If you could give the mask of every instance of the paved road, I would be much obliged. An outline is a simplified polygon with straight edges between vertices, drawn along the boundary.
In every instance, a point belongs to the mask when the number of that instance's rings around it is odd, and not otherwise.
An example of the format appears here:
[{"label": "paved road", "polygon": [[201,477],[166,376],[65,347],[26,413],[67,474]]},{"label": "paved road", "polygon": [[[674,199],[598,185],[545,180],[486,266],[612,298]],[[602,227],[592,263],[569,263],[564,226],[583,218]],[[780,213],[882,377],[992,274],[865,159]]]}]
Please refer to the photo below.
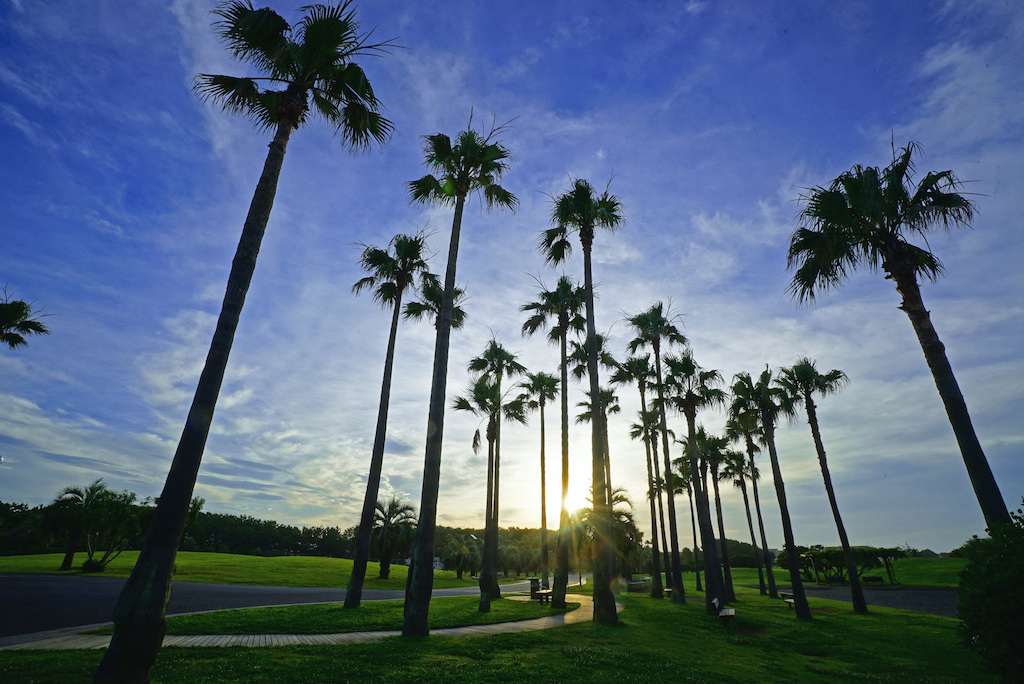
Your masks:
[{"label": "paved road", "polygon": [[[869,606],[879,606],[917,611],[946,617],[957,618],[958,595],[954,589],[907,589],[906,588],[863,588],[865,599]],[[809,598],[825,598],[851,602],[849,587],[821,587],[805,585],[805,592]]]},{"label": "paved road", "polygon": [[[0,573],[0,637],[4,637],[107,622],[111,621],[116,600],[126,580],[106,577],[71,577],[44,575]],[[183,581],[174,583],[167,615],[220,609],[322,602],[342,602],[345,597],[345,589],[210,584]],[[367,590],[363,592],[363,600],[402,599],[405,591]],[[434,590],[434,596],[474,595],[479,591],[475,586],[453,589]],[[501,586],[509,592],[529,590],[528,582]]]}]

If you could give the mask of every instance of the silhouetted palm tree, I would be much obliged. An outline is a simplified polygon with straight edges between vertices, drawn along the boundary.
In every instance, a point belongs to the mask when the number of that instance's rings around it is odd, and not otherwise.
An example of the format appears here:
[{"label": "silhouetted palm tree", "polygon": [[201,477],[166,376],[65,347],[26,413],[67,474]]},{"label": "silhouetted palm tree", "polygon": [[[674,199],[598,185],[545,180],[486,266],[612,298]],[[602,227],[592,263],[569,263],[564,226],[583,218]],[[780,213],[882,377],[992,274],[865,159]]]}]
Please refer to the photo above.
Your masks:
[{"label": "silhouetted palm tree", "polygon": [[422,636],[429,633],[428,620],[430,596],[432,591],[434,544],[441,462],[450,331],[453,324],[456,270],[463,212],[468,195],[478,191],[488,208],[499,207],[514,210],[518,204],[516,197],[497,183],[508,169],[509,150],[494,139],[507,128],[501,125],[484,135],[473,130],[471,120],[469,127],[458,135],[454,145],[447,135],[436,133],[425,138],[426,165],[439,175],[428,174],[408,184],[411,201],[419,203],[433,203],[454,207],[454,213],[441,309],[436,324],[437,331],[433,364],[419,521],[408,590],[404,607],[403,636]]},{"label": "silhouetted palm tree", "polygon": [[669,345],[676,344],[683,345],[687,343],[686,339],[673,323],[674,316],[665,313],[665,305],[661,302],[657,302],[648,309],[635,315],[626,317],[627,322],[634,330],[636,337],[628,343],[627,349],[631,354],[649,346],[654,354],[657,395],[657,402],[666,482],[668,487],[667,504],[669,515],[669,539],[671,546],[671,573],[666,566],[666,571],[670,576],[669,584],[673,590],[672,601],[680,603],[686,602],[682,579],[676,513],[673,493],[674,487],[669,448],[668,430],[665,409],[666,401],[662,368],[662,344]]},{"label": "silhouetted palm tree", "polygon": [[225,111],[245,115],[261,130],[275,132],[244,226],[232,265],[221,310],[202,374],[166,481],[136,565],[118,600],[114,615],[115,632],[94,679],[98,682],[146,680],[162,643],[165,627],[164,618],[176,556],[237,325],[273,204],[285,152],[291,133],[317,115],[335,127],[345,146],[356,149],[387,141],[392,124],[378,113],[378,102],[364,73],[353,58],[382,50],[386,45],[371,45],[360,31],[349,1],[336,6],[315,5],[304,8],[304,17],[293,27],[271,9],[254,10],[248,2],[235,1],[222,4],[213,12],[221,19],[214,26],[232,54],[264,72],[263,78],[199,74],[195,88],[203,99],[220,105]]},{"label": "silhouetted palm tree", "polygon": [[[927,234],[931,229],[969,226],[975,214],[975,204],[959,193],[963,185],[951,170],[929,173],[914,186],[912,157],[920,146],[912,142],[898,151],[894,147],[892,163],[884,169],[857,165],[834,180],[827,188],[815,187],[804,196],[799,228],[791,235],[786,267],[795,271],[789,290],[801,302],[812,302],[817,294],[841,285],[849,271],[863,266],[874,272],[880,269],[892,280],[901,297],[900,309],[908,315],[922,348],[960,448],[971,481],[987,524],[1010,523],[1009,513],[972,424],[966,404],[940,340],[920,296],[919,277],[935,282],[944,270],[939,259],[927,249]],[[925,249],[908,241],[915,236],[925,242]]]},{"label": "silhouetted palm tree", "polygon": [[[755,467],[752,473],[753,462],[746,462],[743,452],[731,450],[727,452],[727,461],[722,471],[723,478],[730,480],[734,486],[740,489],[743,496],[745,510],[759,578],[760,594],[766,594],[763,560],[764,556],[763,551],[759,549],[755,534],[746,483],[747,477],[754,481],[760,476]],[[727,433],[727,437],[732,440],[731,434]]]},{"label": "silhouetted palm tree", "polygon": [[422,232],[415,235],[396,235],[385,249],[366,245],[360,257],[360,265],[369,274],[355,283],[352,289],[355,294],[372,289],[372,298],[378,304],[393,310],[385,362],[375,435],[360,521],[356,533],[353,567],[347,587],[344,605],[347,609],[359,607],[370,549],[370,537],[373,528],[383,462],[394,357],[402,299],[407,289],[415,286],[418,280],[423,287],[428,272],[426,238]]},{"label": "silhouetted palm tree", "polygon": [[735,415],[756,409],[759,420],[762,437],[769,450],[776,492],[779,504],[785,543],[788,554],[788,564],[796,614],[799,619],[811,619],[811,613],[807,602],[799,569],[799,564],[785,490],[774,439],[775,426],[779,417],[792,415],[794,411],[793,403],[786,391],[773,383],[771,371],[766,368],[755,383],[747,372],[735,374],[732,389],[733,400],[729,411]]},{"label": "silhouetted palm tree", "polygon": [[556,540],[556,567],[552,592],[552,606],[558,608],[566,607],[565,595],[568,582],[570,547],[570,519],[567,504],[569,473],[569,429],[567,339],[570,332],[578,332],[585,329],[586,322],[581,313],[585,306],[585,295],[582,288],[575,285],[569,277],[562,275],[552,290],[541,289],[537,300],[522,306],[521,311],[532,314],[522,326],[522,333],[528,337],[541,329],[550,326],[549,342],[558,344],[560,349],[561,480],[561,500],[559,530]]},{"label": "silhouetted palm tree", "polygon": [[787,391],[794,402],[804,404],[827,494],[836,525],[849,575],[853,608],[856,613],[867,613],[868,609],[857,571],[857,566],[839,510],[820,433],[813,394],[826,395],[836,393],[849,382],[847,376],[841,370],[832,370],[822,374],[817,371],[814,361],[804,357],[791,367],[781,369],[777,383]]},{"label": "silhouetted palm tree", "polygon": [[559,378],[546,373],[538,372],[526,374],[527,379],[521,382],[520,386],[524,391],[522,396],[526,401],[526,409],[539,411],[541,436],[540,447],[541,516],[541,571],[543,588],[548,589],[548,552],[546,502],[545,423],[545,414],[544,409],[547,402],[554,399],[558,394]]},{"label": "silhouetted palm tree", "polygon": [[[432,274],[425,274],[421,283],[419,299],[406,303],[403,312],[403,318],[418,320],[425,318],[433,319],[433,324],[436,328],[439,323],[444,294],[444,289],[436,275]],[[456,330],[461,329],[465,323],[466,313],[460,305],[464,298],[464,290],[456,287],[453,291],[453,302],[451,324],[451,329]]]},{"label": "silhouetted palm tree", "polygon": [[371,535],[371,546],[378,555],[380,568],[379,579],[389,579],[391,560],[396,556],[403,557],[409,553],[415,534],[416,520],[415,509],[411,504],[393,497],[386,503],[379,501],[375,503],[375,513]]},{"label": "silhouetted palm tree", "polygon": [[34,311],[31,304],[22,300],[12,300],[5,289],[0,300],[0,344],[5,344],[12,350],[27,345],[26,335],[50,335],[50,329],[38,320],[39,312]]}]

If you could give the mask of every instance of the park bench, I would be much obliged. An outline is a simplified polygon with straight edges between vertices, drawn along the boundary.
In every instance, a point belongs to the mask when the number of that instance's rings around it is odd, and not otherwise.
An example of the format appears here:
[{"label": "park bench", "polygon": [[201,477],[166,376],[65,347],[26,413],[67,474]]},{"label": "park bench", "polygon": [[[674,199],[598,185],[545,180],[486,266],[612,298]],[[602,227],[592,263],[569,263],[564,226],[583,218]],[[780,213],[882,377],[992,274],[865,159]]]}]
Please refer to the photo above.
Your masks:
[{"label": "park bench", "polygon": [[552,593],[552,589],[541,589],[536,592],[536,597],[542,605],[551,601]]},{"label": "park bench", "polygon": [[779,594],[780,596],[788,606],[791,609],[795,604],[795,600],[792,592],[788,592],[780,591]]},{"label": "park bench", "polygon": [[717,617],[722,621],[723,625],[727,625],[730,619],[735,616],[735,609],[729,608],[719,608],[718,598],[712,600],[712,602],[717,612]]},{"label": "park bench", "polygon": [[862,581],[865,585],[870,584],[883,585],[883,578],[879,576],[866,576],[861,578]]}]

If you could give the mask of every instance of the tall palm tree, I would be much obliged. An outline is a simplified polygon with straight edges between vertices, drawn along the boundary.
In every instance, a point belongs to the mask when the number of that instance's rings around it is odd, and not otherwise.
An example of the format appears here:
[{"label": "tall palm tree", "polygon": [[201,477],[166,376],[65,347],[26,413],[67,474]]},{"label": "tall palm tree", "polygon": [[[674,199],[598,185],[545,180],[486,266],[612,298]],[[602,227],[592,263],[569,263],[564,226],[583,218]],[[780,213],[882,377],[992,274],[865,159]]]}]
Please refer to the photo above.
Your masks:
[{"label": "tall palm tree", "polygon": [[514,211],[518,204],[518,198],[498,184],[507,169],[510,151],[495,138],[507,129],[501,125],[485,133],[475,132],[470,119],[469,127],[457,136],[454,145],[447,135],[436,133],[425,138],[426,165],[438,175],[429,174],[407,184],[412,202],[454,206],[454,212],[441,310],[436,323],[437,330],[433,364],[419,521],[408,590],[404,606],[403,636],[422,636],[429,633],[428,620],[430,598],[432,590],[434,546],[443,434],[448,356],[454,304],[457,260],[463,212],[469,194],[478,192],[488,208],[506,208]]},{"label": "tall palm tree", "polygon": [[[740,489],[742,493],[749,531],[759,578],[760,591],[762,595],[766,594],[763,560],[763,552],[759,549],[755,534],[746,483],[747,477],[754,481],[760,476],[755,466],[747,462],[743,453],[735,450],[729,450],[727,454],[727,460],[722,471],[723,478],[731,481],[735,487]],[[727,432],[727,437],[732,441],[731,437]]]},{"label": "tall palm tree", "polygon": [[97,682],[146,679],[161,645],[165,629],[164,616],[170,590],[175,559],[237,325],[271,211],[288,141],[294,131],[318,115],[334,126],[346,148],[361,149],[387,140],[393,125],[378,113],[378,102],[362,69],[352,60],[358,56],[381,51],[387,46],[368,44],[349,1],[336,6],[306,6],[303,18],[293,27],[271,9],[254,10],[249,3],[237,0],[220,5],[214,12],[221,19],[214,25],[232,55],[265,73],[261,78],[198,74],[195,89],[204,100],[220,105],[225,111],[245,115],[261,130],[275,133],[242,230],[212,342],[169,473],[132,575],[122,590],[114,614],[115,632],[95,677]]},{"label": "tall palm tree", "polygon": [[586,322],[581,313],[585,305],[585,295],[582,287],[576,286],[568,276],[562,275],[552,290],[545,290],[543,284],[537,300],[522,306],[520,310],[531,314],[522,327],[522,335],[529,336],[546,327],[550,327],[548,338],[551,343],[558,344],[560,349],[561,471],[561,500],[559,530],[556,540],[556,567],[552,592],[552,606],[563,609],[566,605],[565,596],[568,582],[570,547],[570,519],[567,503],[569,475],[569,427],[567,341],[569,333],[584,330]]},{"label": "tall palm tree", "polygon": [[[612,486],[610,468],[610,454],[607,424],[607,417],[609,413],[618,413],[620,409],[617,404],[617,399],[609,388],[602,388],[602,402],[607,399],[613,399],[616,403],[614,409],[604,408],[602,412],[605,458],[605,472],[604,477],[606,489],[606,500],[611,500]],[[589,351],[586,339],[582,342],[574,341],[570,343],[571,350],[568,359],[573,374],[578,381],[587,375],[588,367]],[[600,368],[613,373],[618,371],[619,364],[608,350],[606,344],[607,336],[598,332],[594,338],[598,350],[597,355]],[[587,417],[581,420],[581,416],[577,416],[577,423],[590,421],[590,411],[584,411]],[[586,397],[590,397],[589,391],[585,391]]]},{"label": "tall palm tree", "polygon": [[415,535],[416,519],[415,510],[410,502],[400,501],[397,497],[393,497],[386,503],[379,501],[375,503],[375,512],[371,537],[372,546],[379,558],[379,579],[389,579],[391,561],[396,555],[402,557],[410,551],[412,542]]},{"label": "tall palm tree", "polygon": [[[439,325],[441,308],[443,303],[444,289],[436,275],[429,273],[422,277],[419,299],[408,302],[404,306],[403,318],[418,320],[425,318],[432,319],[435,329]],[[456,287],[453,292],[453,302],[451,322],[451,329],[457,330],[462,328],[467,314],[461,306],[465,294],[463,289]]]},{"label": "tall palm tree", "polygon": [[355,294],[372,289],[372,299],[383,307],[390,307],[393,311],[385,362],[375,435],[361,516],[356,535],[353,567],[347,587],[344,607],[359,608],[370,549],[370,537],[373,529],[383,461],[396,339],[403,295],[419,281],[422,288],[428,273],[426,237],[422,232],[415,235],[397,234],[385,249],[366,245],[360,257],[360,264],[369,274],[355,283],[352,289]]},{"label": "tall palm tree", "polygon": [[[600,389],[592,265],[591,253],[596,229],[602,228],[613,232],[624,223],[621,201],[607,190],[598,195],[590,183],[582,179],[575,179],[570,190],[554,199],[551,220],[554,226],[541,233],[540,249],[549,265],[559,265],[570,256],[572,249],[570,238],[573,231],[578,234],[583,252],[588,352],[588,370],[591,398],[593,402],[592,445],[594,508],[599,524],[611,530],[612,518],[612,506],[606,494],[607,456],[604,449],[602,411],[600,405]],[[614,596],[610,584],[614,572],[615,558],[614,550],[598,536],[594,549],[594,621],[604,625],[613,625],[618,623]]]},{"label": "tall palm tree", "polygon": [[710,514],[710,504],[707,490],[699,473],[699,460],[696,448],[696,418],[698,411],[723,405],[727,396],[718,386],[722,381],[721,372],[702,368],[694,359],[691,351],[688,349],[676,355],[668,356],[664,359],[667,370],[665,381],[666,400],[685,416],[687,424],[687,449],[691,472],[691,482],[697,503],[697,516],[705,562],[705,600],[707,613],[715,615],[726,600],[719,555],[714,543],[714,534]]},{"label": "tall palm tree", "polygon": [[656,420],[653,415],[649,415],[646,393],[648,384],[655,379],[654,371],[650,364],[650,355],[628,357],[612,375],[611,382],[617,384],[636,383],[641,401],[641,409],[638,415],[641,423],[631,425],[631,435],[633,439],[642,438],[645,447],[648,478],[648,486],[652,532],[652,569],[654,578],[652,584],[652,598],[663,598],[664,593],[661,572],[661,562],[658,537],[658,519],[656,513],[656,498],[659,505],[662,501],[655,487],[651,458],[651,440],[655,438],[654,431]]},{"label": "tall palm tree", "polygon": [[5,344],[12,350],[27,345],[26,335],[45,335],[50,334],[49,328],[38,320],[39,312],[34,311],[31,304],[23,300],[12,300],[5,289],[0,297],[0,344]]},{"label": "tall palm tree", "polygon": [[684,457],[675,461],[678,469],[675,474],[675,482],[678,493],[686,492],[688,498],[693,538],[693,551],[695,578],[695,586],[697,591],[703,591],[701,583],[700,566],[700,557],[699,553],[700,543],[697,531],[697,517],[694,510],[694,502],[691,472],[688,459]]},{"label": "tall palm tree", "polygon": [[667,505],[669,512],[669,537],[671,545],[671,579],[669,583],[673,589],[672,598],[674,602],[683,603],[685,598],[682,580],[681,562],[679,550],[677,523],[673,492],[674,487],[669,448],[668,430],[665,412],[665,403],[664,378],[662,368],[662,344],[669,346],[675,344],[683,345],[688,342],[672,321],[677,317],[666,312],[663,302],[657,302],[648,309],[632,316],[627,316],[626,321],[634,331],[637,336],[626,345],[630,354],[650,346],[654,356],[657,394],[657,400],[666,483],[668,488]]},{"label": "tall palm tree", "polygon": [[[863,266],[874,272],[880,268],[893,282],[901,298],[900,309],[907,313],[921,346],[957,440],[974,490],[987,524],[1010,523],[1009,514],[973,426],[968,410],[948,359],[920,294],[919,277],[935,282],[944,270],[941,261],[927,249],[927,233],[938,228],[969,227],[976,211],[975,204],[958,192],[964,187],[953,171],[929,172],[915,186],[913,156],[920,147],[911,141],[906,147],[893,151],[893,161],[885,168],[855,166],[831,182],[827,188],[815,187],[801,198],[804,205],[799,217],[800,225],[791,237],[786,266],[795,272],[788,290],[801,302],[812,302],[817,294],[842,285],[849,271]],[[916,237],[925,242],[925,249],[909,241]]]},{"label": "tall palm tree", "polygon": [[848,383],[848,377],[841,370],[833,369],[823,374],[818,371],[813,360],[805,357],[789,368],[782,368],[777,383],[787,391],[795,404],[803,403],[805,408],[821,470],[825,487],[841,543],[849,577],[853,608],[856,613],[867,613],[868,609],[857,571],[857,566],[839,510],[827,462],[826,454],[821,437],[813,394],[827,395],[837,393]]},{"label": "tall palm tree", "polygon": [[772,382],[772,372],[766,368],[755,383],[747,372],[742,372],[734,376],[732,391],[733,398],[731,412],[739,413],[756,406],[763,441],[768,448],[782,522],[785,543],[788,554],[788,564],[796,614],[799,619],[812,619],[801,579],[791,520],[774,438],[775,426],[779,417],[792,415],[794,411],[793,403],[786,391]]},{"label": "tall palm tree", "polygon": [[[481,355],[470,360],[467,366],[469,371],[482,374],[482,376],[494,382],[498,396],[502,398],[502,380],[504,376],[514,377],[525,374],[527,368],[517,361],[516,355],[505,349],[502,345],[492,338]],[[491,528],[492,540],[485,539],[485,554],[489,551],[496,567],[498,547],[498,526],[497,522],[499,514],[501,422],[502,404],[497,404],[496,436],[494,450],[494,474],[493,489],[490,493],[492,514],[494,522]],[[496,574],[489,578],[491,598],[496,599],[502,597]],[[484,573],[481,573],[481,582],[485,582]]]},{"label": "tall palm tree", "polygon": [[698,455],[702,487],[707,491],[707,475],[710,470],[717,522],[719,547],[722,571],[724,575],[723,591],[726,602],[735,602],[736,598],[733,585],[725,535],[724,521],[719,484],[721,479],[720,470],[728,457],[727,447],[728,439],[720,436],[708,434],[702,425],[697,427],[693,448]]},{"label": "tall palm tree", "polygon": [[[605,480],[607,497],[610,502],[613,490],[611,486],[610,461],[610,446],[608,430],[608,415],[622,412],[618,402],[618,398],[613,389],[606,387],[601,389],[601,395],[600,404],[602,408],[602,413],[600,417],[604,426],[603,431],[604,450],[606,455]],[[577,403],[577,407],[584,409],[576,416],[576,424],[592,423],[592,409],[595,404],[591,398],[589,391],[585,391],[586,401]]]},{"label": "tall palm tree", "polygon": [[[762,440],[758,408],[752,403],[750,396],[736,395],[734,390],[733,399],[729,407],[725,433],[734,441],[742,441],[745,445],[748,461],[748,471],[754,475],[750,478],[761,542],[762,561],[767,575],[767,589],[771,598],[779,598],[772,568],[773,562],[768,556],[768,548],[763,519],[760,506],[758,485],[759,471],[754,462],[755,453],[761,450],[754,442],[755,437]],[[764,579],[760,587],[761,595],[765,594]]]},{"label": "tall palm tree", "polygon": [[541,517],[541,565],[542,585],[546,590],[549,586],[548,563],[549,553],[547,535],[546,496],[545,430],[545,414],[544,409],[547,402],[554,399],[558,394],[558,387],[559,379],[553,375],[541,372],[525,374],[527,379],[520,383],[527,410],[539,410],[541,439],[540,444]]}]

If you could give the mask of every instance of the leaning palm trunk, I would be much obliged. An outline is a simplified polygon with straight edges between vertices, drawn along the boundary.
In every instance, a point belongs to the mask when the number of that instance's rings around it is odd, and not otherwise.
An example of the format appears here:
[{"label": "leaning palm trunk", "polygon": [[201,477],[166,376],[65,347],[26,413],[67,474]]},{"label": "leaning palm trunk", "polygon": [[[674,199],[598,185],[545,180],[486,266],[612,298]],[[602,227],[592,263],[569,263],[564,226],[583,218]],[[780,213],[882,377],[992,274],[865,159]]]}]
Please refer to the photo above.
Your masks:
[{"label": "leaning palm trunk", "polygon": [[755,535],[748,495],[744,477],[739,480],[744,503],[752,547],[753,547],[759,579],[759,588],[762,595],[766,594],[766,590],[763,563],[764,561],[764,552],[758,547]]},{"label": "leaning palm trunk", "polygon": [[447,373],[459,240],[465,197],[460,195],[456,200],[441,310],[437,322],[431,393],[429,405],[423,481],[419,516],[409,585],[404,606],[403,636],[422,636],[429,633],[428,621],[429,605],[432,592],[434,545],[441,461]]},{"label": "leaning palm trunk", "polygon": [[569,455],[568,392],[567,343],[568,324],[560,321],[561,334],[560,338],[561,376],[560,404],[561,414],[561,498],[559,529],[556,540],[556,568],[552,596],[552,605],[556,608],[565,608],[569,569],[570,523],[567,507]]},{"label": "leaning palm trunk", "polygon": [[607,484],[605,475],[607,471],[606,455],[604,447],[604,415],[602,407],[598,371],[598,350],[596,342],[594,291],[591,263],[591,243],[585,239],[583,246],[587,325],[588,370],[591,397],[593,468],[593,484],[594,510],[596,518],[594,546],[592,557],[595,584],[593,590],[594,609],[593,620],[601,625],[614,625],[618,622],[614,596],[610,584],[614,574],[616,561],[611,527],[612,523],[611,502],[607,496]]},{"label": "leaning palm trunk", "polygon": [[[773,568],[773,559],[768,559],[768,549],[762,514],[760,509],[758,488],[756,479],[752,478],[752,489],[761,542],[761,546],[767,578],[769,596],[772,598],[778,598],[777,588],[775,582]],[[751,473],[755,472],[754,455],[754,445],[751,437],[747,434],[746,441]]]},{"label": "leaning palm trunk", "polygon": [[724,600],[727,602],[735,602],[736,598],[733,584],[725,534],[723,513],[721,504],[719,483],[717,469],[712,471],[712,477],[717,515],[722,565],[724,576]]},{"label": "leaning palm trunk", "polygon": [[363,505],[355,542],[355,553],[353,561],[353,567],[347,587],[344,608],[358,608],[360,604],[366,569],[369,557],[371,535],[382,469],[387,426],[394,357],[401,305],[402,292],[399,288],[393,306],[394,308],[385,362],[375,436]]},{"label": "leaning palm trunk", "polygon": [[815,405],[808,390],[803,398],[826,490],[836,525],[849,575],[852,602],[855,613],[867,613],[868,609],[858,574],[857,567],[843,522],[838,507],[817,420]]},{"label": "leaning palm trunk", "polygon": [[119,597],[114,612],[114,635],[94,678],[94,682],[147,681],[166,632],[165,614],[170,595],[174,564],[234,337],[273,204],[286,149],[293,127],[286,121],[278,125],[250,206],[232,265],[221,310],[208,354],[180,440],[141,551],[132,572]]},{"label": "leaning palm trunk", "polygon": [[774,441],[774,428],[768,415],[763,415],[764,435],[769,451],[775,485],[782,521],[785,542],[787,549],[789,571],[797,618],[808,620],[812,618],[805,594],[799,567],[799,558],[797,554],[785,490]]},{"label": "leaning palm trunk", "polygon": [[916,277],[911,267],[901,268],[887,263],[882,265],[895,282],[902,299],[901,309],[908,315],[923,351],[959,446],[973,487],[988,526],[1000,523],[1010,524],[1011,520],[1002,496],[974,429],[966,404],[940,340],[931,322],[929,312],[925,309]]}]

